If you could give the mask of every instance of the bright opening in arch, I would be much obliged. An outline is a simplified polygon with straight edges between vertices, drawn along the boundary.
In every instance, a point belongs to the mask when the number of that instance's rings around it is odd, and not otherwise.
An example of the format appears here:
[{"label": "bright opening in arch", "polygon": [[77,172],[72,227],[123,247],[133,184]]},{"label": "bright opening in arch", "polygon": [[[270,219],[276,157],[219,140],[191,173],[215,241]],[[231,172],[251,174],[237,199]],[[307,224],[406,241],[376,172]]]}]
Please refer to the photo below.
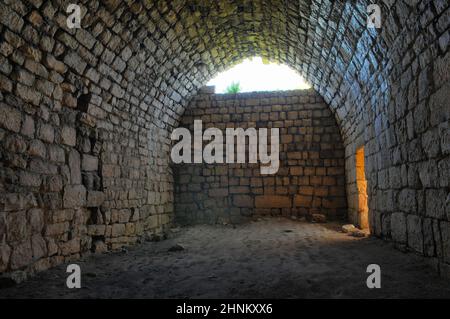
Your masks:
[{"label": "bright opening in arch", "polygon": [[239,83],[239,92],[268,91],[289,90],[309,89],[311,87],[303,78],[300,74],[286,65],[279,64],[265,61],[260,57],[245,59],[243,62],[219,74],[214,78],[208,82],[208,86],[215,86],[215,93],[229,93],[228,89],[231,85]]}]

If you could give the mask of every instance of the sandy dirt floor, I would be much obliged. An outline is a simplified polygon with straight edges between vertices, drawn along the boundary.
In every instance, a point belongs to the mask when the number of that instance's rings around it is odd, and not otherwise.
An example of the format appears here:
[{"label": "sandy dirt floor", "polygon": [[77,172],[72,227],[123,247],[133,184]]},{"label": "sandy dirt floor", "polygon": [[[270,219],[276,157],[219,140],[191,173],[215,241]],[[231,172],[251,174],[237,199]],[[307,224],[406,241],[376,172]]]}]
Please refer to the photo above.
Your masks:
[{"label": "sandy dirt floor", "polygon": [[[450,281],[440,278],[420,257],[395,250],[390,244],[374,238],[355,238],[339,232],[338,224],[313,224],[286,219],[271,218],[236,226],[198,226],[182,228],[172,232],[168,239],[160,242],[147,242],[119,252],[88,256],[78,263],[82,271],[82,289],[67,289],[65,283],[67,274],[65,265],[48,270],[17,286],[0,290],[0,298],[16,297],[27,298],[269,298],[450,298]],[[382,289],[368,289],[366,285],[366,266],[373,263],[381,265]],[[178,251],[168,251],[172,246],[180,244],[186,249]]]}]

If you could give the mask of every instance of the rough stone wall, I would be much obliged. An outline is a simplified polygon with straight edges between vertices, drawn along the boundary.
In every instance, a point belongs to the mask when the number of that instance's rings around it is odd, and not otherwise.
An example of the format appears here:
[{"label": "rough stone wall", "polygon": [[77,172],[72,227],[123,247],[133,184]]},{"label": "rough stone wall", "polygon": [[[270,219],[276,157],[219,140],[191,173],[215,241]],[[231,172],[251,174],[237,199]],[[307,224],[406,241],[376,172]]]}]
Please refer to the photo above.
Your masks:
[{"label": "rough stone wall", "polygon": [[[280,140],[280,166],[278,172],[272,175],[261,175],[260,164],[239,164],[173,164],[175,186],[175,221],[184,224],[199,223],[239,222],[256,215],[310,217],[314,214],[322,214],[331,219],[345,219],[347,212],[346,208],[344,158],[344,149],[338,126],[330,110],[321,97],[314,90],[231,94],[213,94],[214,88],[207,87],[203,92],[194,98],[187,108],[179,126],[189,128],[193,137],[194,120],[201,120],[204,129],[212,127],[222,130],[225,142],[225,128],[268,128],[279,128]],[[204,147],[209,142],[203,142]],[[248,139],[246,150],[248,153]]]},{"label": "rough stone wall", "polygon": [[[62,249],[48,248],[42,258],[38,247],[32,254],[31,221],[23,222],[23,215],[33,208],[42,209],[45,217],[42,230],[35,233],[45,239],[44,227],[54,222],[46,216],[62,207],[64,188],[70,194],[83,196],[85,188],[105,194],[103,206],[134,214],[139,210],[139,224],[147,224],[144,229],[158,229],[170,219],[173,187],[168,155],[170,131],[176,126],[190,97],[216,73],[249,56],[259,55],[289,65],[304,75],[330,107],[340,128],[345,148],[348,194],[355,193],[355,152],[360,146],[365,146],[370,225],[374,234],[431,258],[439,270],[449,273],[450,256],[449,189],[449,109],[448,105],[450,57],[449,49],[450,3],[446,0],[381,0],[382,29],[368,29],[366,24],[368,0],[244,1],[162,0],[158,1],[79,0],[82,10],[82,29],[68,29],[66,24],[68,0],[5,0],[0,2],[0,115],[2,163],[1,170],[2,209],[0,215],[0,271],[10,270],[14,258],[14,269],[44,268],[78,253],[62,255]],[[99,169],[83,172],[91,176],[79,182],[67,173],[77,157],[73,150],[79,153],[80,161],[84,154],[98,157]],[[47,190],[43,182],[48,176],[65,174],[60,191]],[[64,126],[75,129],[76,146],[63,144],[60,137]],[[47,153],[42,157],[42,151],[28,153],[32,140],[40,140]],[[22,171],[39,175],[42,179],[19,184]],[[13,216],[22,222],[16,235],[8,234]],[[96,146],[88,150],[80,140],[92,135]],[[71,238],[72,225],[60,235],[63,244]],[[77,215],[92,215],[85,205]],[[67,223],[77,226],[82,218],[71,219]],[[34,247],[45,246],[40,238]],[[16,138],[25,142],[5,143]]]},{"label": "rough stone wall", "polygon": [[38,1],[1,1],[0,6],[0,157],[0,272],[13,272],[20,277],[21,271],[35,272],[69,260],[78,259],[81,254],[119,248],[163,231],[170,221],[173,209],[172,178],[168,164],[167,119],[161,119],[169,112],[167,96],[159,95],[140,78],[139,73],[146,71],[141,64],[143,57],[135,54],[139,47],[132,40],[132,31],[126,29],[123,21],[112,16],[98,3],[91,3],[92,14],[84,12],[83,29],[67,29],[65,7],[62,2]]}]

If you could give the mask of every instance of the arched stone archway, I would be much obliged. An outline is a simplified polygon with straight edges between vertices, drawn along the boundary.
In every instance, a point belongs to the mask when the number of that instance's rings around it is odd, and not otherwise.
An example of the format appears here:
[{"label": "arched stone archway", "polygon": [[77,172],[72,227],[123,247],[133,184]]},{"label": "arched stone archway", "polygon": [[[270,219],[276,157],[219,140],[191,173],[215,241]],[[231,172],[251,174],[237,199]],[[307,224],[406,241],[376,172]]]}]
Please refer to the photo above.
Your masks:
[{"label": "arched stone archway", "polygon": [[450,226],[448,218],[449,158],[449,109],[446,103],[449,93],[449,10],[447,1],[381,1],[382,29],[366,28],[366,8],[370,1],[223,1],[213,2],[176,0],[172,1],[80,1],[82,12],[82,29],[68,29],[66,22],[67,1],[4,1],[0,5],[1,28],[0,121],[2,140],[0,239],[0,271],[41,270],[73,258],[88,250],[100,251],[136,242],[143,235],[155,235],[170,224],[173,213],[173,179],[169,166],[169,137],[190,99],[214,74],[246,57],[258,55],[287,64],[303,74],[330,106],[339,125],[345,147],[347,190],[355,189],[355,155],[357,148],[364,145],[372,232],[437,260],[442,269],[449,268]]}]

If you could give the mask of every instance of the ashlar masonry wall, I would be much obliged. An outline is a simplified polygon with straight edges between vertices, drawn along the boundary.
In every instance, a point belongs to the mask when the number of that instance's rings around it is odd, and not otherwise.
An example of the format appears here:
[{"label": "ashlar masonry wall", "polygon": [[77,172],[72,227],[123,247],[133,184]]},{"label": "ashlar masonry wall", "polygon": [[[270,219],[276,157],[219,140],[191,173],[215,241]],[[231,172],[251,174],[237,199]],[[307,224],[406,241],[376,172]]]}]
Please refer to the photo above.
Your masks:
[{"label": "ashlar masonry wall", "polygon": [[[225,137],[225,128],[280,128],[280,166],[278,172],[272,175],[261,175],[260,164],[210,164],[173,164],[175,186],[175,219],[182,224],[228,222],[238,222],[255,215],[262,215],[310,217],[314,214],[323,214],[332,219],[346,217],[345,163],[343,146],[339,130],[332,113],[321,97],[313,90],[232,94],[213,94],[212,87],[208,87],[192,100],[183,117],[180,126],[188,128],[193,134],[194,120],[202,120],[203,128],[214,127],[223,131]],[[205,141],[203,146],[209,143]]]}]

